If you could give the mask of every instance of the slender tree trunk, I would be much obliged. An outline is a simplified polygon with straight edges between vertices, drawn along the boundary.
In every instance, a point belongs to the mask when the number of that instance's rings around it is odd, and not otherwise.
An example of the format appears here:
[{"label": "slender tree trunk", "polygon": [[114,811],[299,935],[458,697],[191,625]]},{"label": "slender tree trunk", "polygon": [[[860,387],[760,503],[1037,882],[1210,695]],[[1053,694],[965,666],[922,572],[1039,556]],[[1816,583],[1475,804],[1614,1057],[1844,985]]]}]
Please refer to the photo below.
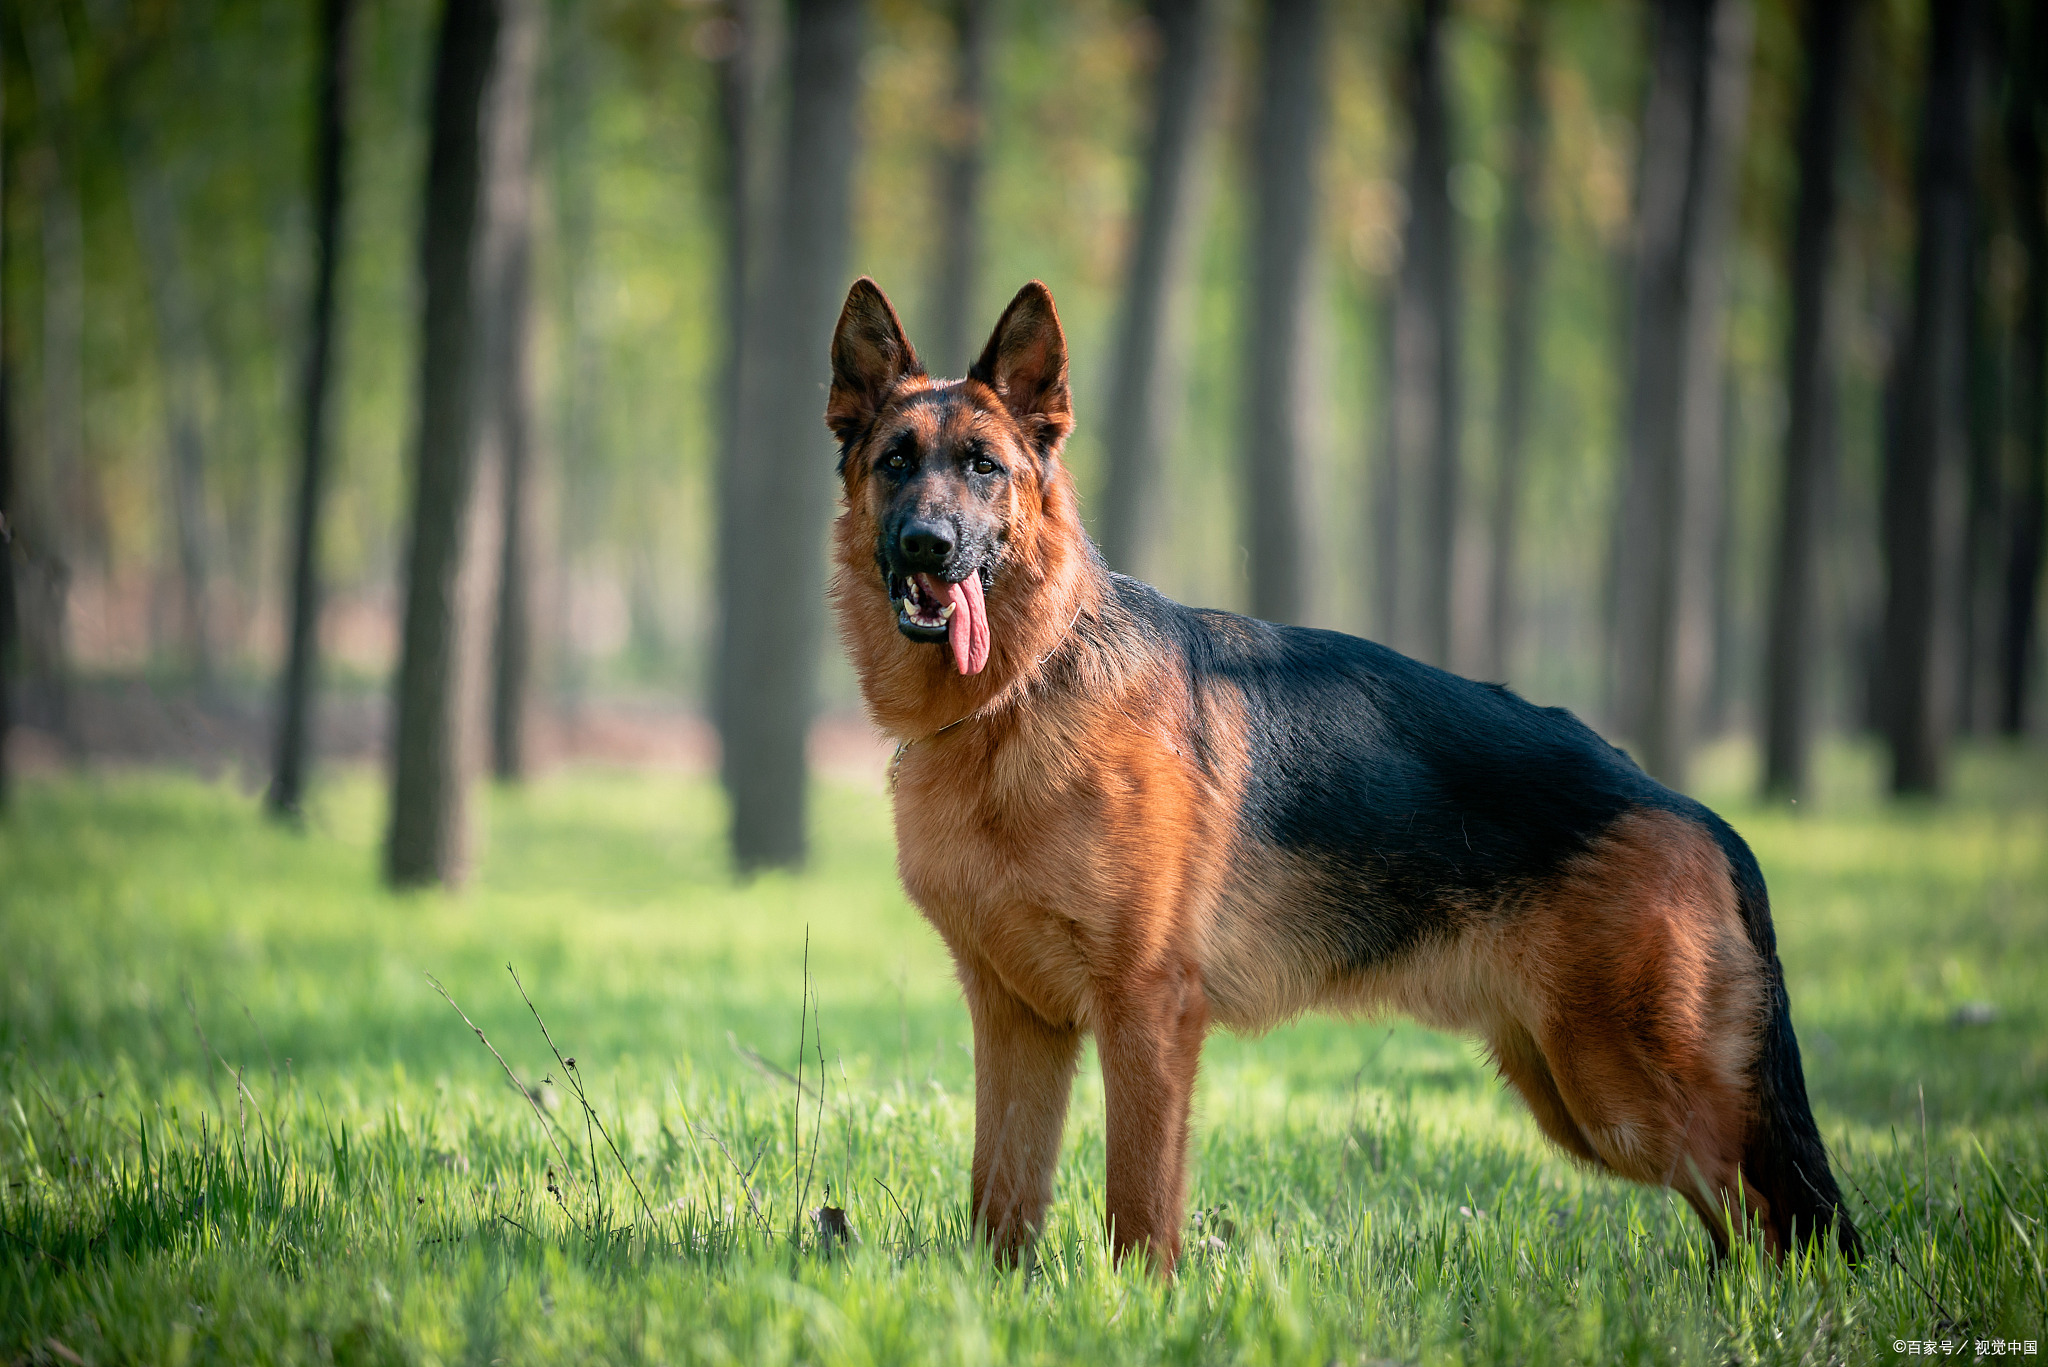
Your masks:
[{"label": "slender tree trunk", "polygon": [[1847,90],[1846,71],[1853,0],[1806,0],[1802,29],[1806,81],[1795,138],[1799,178],[1792,237],[1787,378],[1788,419],[1781,476],[1780,514],[1769,615],[1764,711],[1765,794],[1795,800],[1808,793],[1812,744],[1812,693],[1817,641],[1819,553],[1834,467],[1834,375],[1831,291],[1839,160]]},{"label": "slender tree trunk", "polygon": [[[0,334],[0,815],[11,806],[12,769],[7,748],[13,722],[13,684],[17,661],[19,632],[15,590],[13,533],[15,452],[12,413],[12,364],[4,336]],[[4,242],[0,242],[0,273],[4,273],[5,261]],[[0,117],[4,117],[4,101],[0,101]]]},{"label": "slender tree trunk", "polygon": [[1682,785],[1711,672],[1713,556],[1720,501],[1724,388],[1721,351],[1725,300],[1725,246],[1732,217],[1735,156],[1746,111],[1753,17],[1746,0],[1663,0],[1654,15],[1652,69],[1644,119],[1638,218],[1630,449],[1618,528],[1615,589],[1620,724],[1647,770],[1669,783]]},{"label": "slender tree trunk", "polygon": [[25,672],[33,679],[67,755],[75,762],[84,755],[71,704],[68,595],[71,573],[68,514],[76,500],[71,496],[83,483],[84,234],[80,208],[76,81],[68,42],[53,10],[41,6],[22,16],[41,133],[39,238],[41,251],[39,440],[41,477],[17,493],[18,524],[13,529],[23,575],[18,588]]},{"label": "slender tree trunk", "polygon": [[1546,123],[1541,86],[1543,0],[1522,0],[1510,60],[1514,136],[1502,247],[1502,316],[1498,438],[1491,534],[1489,612],[1482,672],[1488,678],[1503,679],[1509,672],[1517,614],[1515,561],[1533,373],[1537,360],[1534,337],[1540,256],[1537,211],[1543,188]]},{"label": "slender tree trunk", "polygon": [[561,578],[552,597],[555,616],[552,633],[559,646],[556,683],[563,711],[573,720],[580,712],[586,678],[575,629],[575,575],[594,539],[604,467],[600,415],[605,401],[603,356],[596,325],[596,278],[591,266],[595,236],[591,138],[590,13],[581,0],[554,0],[550,33],[550,67],[553,83],[546,127],[550,136],[552,190],[564,297],[564,381],[556,387],[560,477],[556,553]]},{"label": "slender tree trunk", "polygon": [[1461,400],[1459,250],[1456,218],[1450,198],[1451,133],[1444,51],[1449,0],[1419,0],[1410,21],[1402,94],[1410,138],[1407,178],[1408,210],[1394,318],[1395,374],[1393,394],[1396,454],[1402,483],[1412,492],[1402,569],[1413,592],[1405,593],[1398,644],[1431,664],[1451,667],[1453,644],[1453,580],[1460,499]]},{"label": "slender tree trunk", "polygon": [[1245,397],[1252,613],[1279,622],[1299,622],[1309,607],[1309,532],[1304,464],[1305,348],[1316,217],[1316,161],[1324,113],[1321,75],[1323,19],[1322,0],[1267,0],[1253,150],[1254,219],[1248,347],[1243,372],[1250,387]]},{"label": "slender tree trunk", "polygon": [[119,114],[121,150],[131,215],[153,309],[164,394],[166,429],[165,484],[172,542],[176,549],[186,664],[203,699],[215,693],[216,678],[210,605],[212,539],[206,508],[204,406],[210,355],[180,230],[177,207],[161,163],[161,153],[140,111],[124,107]]},{"label": "slender tree trunk", "polygon": [[5,226],[11,164],[7,156],[5,61],[0,57],[0,815],[11,806],[12,771],[7,752],[13,712],[12,696],[18,634],[13,565],[12,520],[15,509],[13,475],[15,459],[12,413],[12,354],[7,327],[4,290],[12,239]]},{"label": "slender tree trunk", "polygon": [[159,120],[139,107],[133,88],[150,53],[124,5],[89,6],[93,42],[103,56],[100,84],[107,95],[132,224],[153,315],[165,426],[164,467],[161,504],[167,514],[168,541],[174,549],[183,658],[201,700],[213,700],[217,685],[212,601],[214,528],[207,507],[209,426],[208,400],[217,378],[176,195],[166,167]]},{"label": "slender tree trunk", "polygon": [[1981,1],[1972,41],[1969,145],[1970,223],[1963,306],[1963,514],[1956,582],[1957,639],[1951,725],[1954,735],[1971,736],[1990,731],[1995,713],[2005,534],[2007,529],[2008,353],[2002,283],[1993,278],[1998,242],[2012,232],[2007,165],[1993,154],[1994,104],[2020,72],[2008,51],[2017,36],[2009,5]]},{"label": "slender tree trunk", "polygon": [[761,366],[745,365],[740,460],[751,468],[724,532],[719,558],[739,570],[725,579],[722,624],[728,686],[721,712],[722,774],[731,803],[731,849],[740,870],[799,865],[807,852],[805,745],[815,705],[815,678],[823,626],[824,534],[830,508],[832,467],[818,399],[828,366],[830,335],[845,286],[864,6],[861,0],[795,0],[790,45],[790,106],[772,256],[762,280]]},{"label": "slender tree trunk", "polygon": [[274,771],[265,806],[275,816],[296,819],[301,809],[312,742],[320,612],[319,529],[327,473],[328,409],[336,325],[336,293],[345,205],[348,97],[352,68],[354,0],[323,0],[320,13],[321,59],[317,97],[314,160],[314,278],[301,393],[299,478],[293,508],[293,556],[288,655],[280,690]]},{"label": "slender tree trunk", "polygon": [[1371,306],[1377,315],[1378,354],[1375,360],[1380,404],[1372,440],[1374,444],[1368,522],[1372,530],[1373,596],[1373,629],[1383,643],[1398,647],[1407,643],[1407,626],[1402,609],[1407,589],[1403,573],[1404,486],[1400,440],[1404,398],[1399,391],[1399,280],[1383,281]]},{"label": "slender tree trunk", "polygon": [[488,146],[482,184],[483,375],[479,397],[480,458],[498,463],[501,497],[496,609],[491,662],[491,760],[494,777],[506,783],[524,779],[527,765],[525,739],[532,646],[530,558],[532,554],[532,389],[530,369],[530,328],[534,88],[541,52],[542,0],[503,0],[499,56],[486,119]]},{"label": "slender tree trunk", "polygon": [[1734,228],[1739,163],[1747,112],[1756,18],[1750,0],[1716,0],[1712,18],[1697,188],[1700,199],[1688,292],[1691,302],[1683,397],[1678,506],[1669,513],[1676,551],[1677,590],[1671,600],[1669,671],[1661,715],[1653,713],[1652,732],[1663,737],[1660,767],[1676,784],[1685,781],[1693,748],[1707,715],[1716,668],[1716,623],[1726,579],[1716,562],[1728,513],[1731,380],[1725,346],[1729,244]]},{"label": "slender tree trunk", "polygon": [[[1974,179],[1974,207],[1964,306],[1964,417],[1965,508],[1957,586],[1958,641],[1953,726],[1958,735],[1973,735],[1990,728],[1995,684],[2000,586],[2004,559],[2002,540],[2005,529],[2003,450],[2005,444],[2003,350],[1990,270],[1997,188],[1992,176],[1980,172]],[[1988,46],[1980,51],[1980,89],[1997,85],[1993,53]]]},{"label": "slender tree trunk", "polygon": [[1107,468],[1099,527],[1104,556],[1112,566],[1144,578],[1152,571],[1163,524],[1161,453],[1174,424],[1188,264],[1195,236],[1202,185],[1196,166],[1207,125],[1206,112],[1217,69],[1218,7],[1214,0],[1151,0],[1147,10],[1157,46],[1152,79],[1152,127],[1146,152],[1144,188],[1120,306],[1103,438]]},{"label": "slender tree trunk", "polygon": [[2008,115],[2008,148],[2016,208],[2014,225],[2026,265],[2013,351],[2012,418],[2018,469],[2007,516],[2001,609],[1997,724],[2004,734],[2018,737],[2026,732],[2031,673],[2036,664],[2040,588],[2048,519],[2048,392],[2044,392],[2044,365],[2048,365],[2048,176],[2044,176],[2043,125],[2048,119],[2048,14],[2037,5],[2025,7]]},{"label": "slender tree trunk", "polygon": [[[761,498],[760,486],[775,473],[770,463],[754,458],[747,441],[751,387],[776,362],[766,354],[764,282],[769,253],[759,249],[775,220],[773,210],[778,195],[773,88],[781,66],[779,7],[773,0],[730,0],[717,30],[719,147],[718,173],[724,267],[721,285],[724,336],[717,493],[718,545],[743,545],[746,521]],[[744,557],[720,556],[714,568],[716,601],[719,605],[711,714],[722,738],[727,732],[727,712],[745,688],[748,620],[743,609],[753,565]]]},{"label": "slender tree trunk", "polygon": [[1917,235],[1910,316],[1899,359],[1898,413],[1885,463],[1882,530],[1888,569],[1883,644],[1884,724],[1892,755],[1891,787],[1896,794],[1937,794],[1943,787],[1955,689],[1956,615],[1963,494],[1965,303],[1970,238],[1969,136],[1974,36],[1979,0],[1930,0],[1927,78],[1923,102],[1916,190]]},{"label": "slender tree trunk", "polygon": [[476,473],[477,292],[479,269],[483,112],[499,44],[501,8],[496,0],[446,0],[437,41],[422,246],[423,303],[417,426],[413,452],[414,483],[401,658],[396,684],[391,815],[385,850],[385,878],[396,887],[459,882],[468,856],[466,750],[459,704],[465,691],[458,664],[478,623],[462,620],[464,566]]},{"label": "slender tree trunk", "polygon": [[972,360],[982,245],[981,204],[986,155],[987,73],[995,0],[948,0],[947,11],[955,36],[955,83],[950,103],[941,116],[935,186],[939,228],[930,305],[930,351],[921,353],[937,374],[962,375]]},{"label": "slender tree trunk", "polygon": [[1658,523],[1659,510],[1676,503],[1667,491],[1677,469],[1685,338],[1689,185],[1712,0],[1657,0],[1650,10],[1650,70],[1641,125],[1633,265],[1628,438],[1613,562],[1614,580],[1615,722],[1643,759],[1661,644],[1655,634],[1663,586],[1655,581],[1666,530]]},{"label": "slender tree trunk", "polygon": [[[756,318],[751,245],[763,220],[755,178],[761,150],[761,107],[765,91],[761,0],[733,0],[715,33],[718,63],[718,184],[723,260],[721,295],[724,352],[720,391],[717,497],[718,545],[729,548],[741,543],[740,521],[754,505],[757,467],[744,448],[747,358]],[[714,567],[720,633],[714,666],[712,717],[722,737],[738,691],[744,613],[735,609],[744,594],[750,566],[720,554]]]},{"label": "slender tree trunk", "polygon": [[1730,724],[1741,645],[1736,589],[1737,541],[1735,516],[1740,434],[1745,389],[1735,366],[1724,350],[1721,362],[1720,444],[1715,466],[1713,540],[1708,555],[1710,563],[1708,649],[1705,659],[1704,697],[1698,712],[1700,734],[1709,738],[1721,736]]},{"label": "slender tree trunk", "polygon": [[[1624,556],[1640,553],[1637,541],[1629,534],[1638,482],[1635,464],[1634,421],[1642,395],[1633,383],[1638,366],[1634,336],[1639,302],[1636,278],[1641,222],[1642,185],[1638,184],[1635,226],[1628,239],[1609,247],[1604,264],[1610,284],[1608,298],[1613,349],[1610,361],[1615,374],[1628,379],[1617,387],[1619,398],[1616,513],[1609,531],[1609,542],[1600,591],[1599,622],[1602,643],[1601,682],[1604,691],[1602,729],[1618,732],[1624,715],[1622,652],[1622,613],[1627,595],[1623,594]],[[1646,16],[1653,14],[1647,4],[1638,11]]]}]

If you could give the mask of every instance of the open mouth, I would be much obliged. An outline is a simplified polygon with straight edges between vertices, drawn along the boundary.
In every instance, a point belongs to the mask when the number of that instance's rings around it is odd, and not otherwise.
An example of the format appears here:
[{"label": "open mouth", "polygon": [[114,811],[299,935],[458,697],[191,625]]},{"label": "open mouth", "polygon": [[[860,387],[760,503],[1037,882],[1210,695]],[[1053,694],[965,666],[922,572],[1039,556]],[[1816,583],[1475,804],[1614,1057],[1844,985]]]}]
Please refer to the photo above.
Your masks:
[{"label": "open mouth", "polygon": [[949,621],[958,610],[944,582],[923,573],[907,577],[890,575],[890,592],[897,607],[899,629],[935,642],[946,638]]},{"label": "open mouth", "polygon": [[949,644],[959,674],[978,674],[987,662],[990,636],[981,575],[973,572],[956,584],[925,573],[906,575],[888,574],[888,588],[897,612],[898,632],[915,642]]}]

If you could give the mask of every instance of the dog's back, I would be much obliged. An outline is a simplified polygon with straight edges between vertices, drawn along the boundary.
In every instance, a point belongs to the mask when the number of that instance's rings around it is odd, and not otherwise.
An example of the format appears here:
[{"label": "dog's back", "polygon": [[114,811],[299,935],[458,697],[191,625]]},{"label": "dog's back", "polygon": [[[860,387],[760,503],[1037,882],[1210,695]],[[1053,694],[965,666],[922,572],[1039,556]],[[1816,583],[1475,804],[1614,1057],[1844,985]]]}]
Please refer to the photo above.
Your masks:
[{"label": "dog's back", "polygon": [[835,336],[828,422],[840,440],[845,508],[834,535],[839,622],[874,721],[901,742],[893,787],[904,887],[950,947],[975,1026],[974,1218],[1001,1250],[1018,1251],[1043,1219],[1081,1038],[1095,1036],[1108,1100],[1106,1209],[1114,1244],[1171,1263],[1179,1248],[1189,1107],[1203,1039],[1213,1022],[1256,1030],[1307,1009],[1401,1009],[1433,1025],[1478,1033],[1552,1139],[1587,1162],[1682,1193],[1725,1249],[1730,1225],[1756,1223],[1774,1249],[1832,1227],[1845,1250],[1856,1246],[1807,1105],[1761,876],[1741,839],[1701,806],[1660,786],[1574,718],[1351,637],[1186,608],[1106,569],[1085,534],[1060,448],[1072,420],[1063,337],[1049,293],[1036,283],[1019,291],[966,380],[927,376],[886,299],[866,280],[854,286]]},{"label": "dog's back", "polygon": [[[1213,940],[1261,963],[1218,968],[1217,979],[1256,982],[1243,1001],[1215,1001],[1220,1019],[1255,1027],[1304,1007],[1396,1005],[1435,1025],[1480,1032],[1546,1128],[1566,1148],[1638,1180],[1671,1183],[1688,1163],[1743,1173],[1779,1240],[1834,1224],[1846,1250],[1856,1245],[1806,1099],[1763,880],[1747,844],[1709,809],[1659,784],[1565,709],[1534,706],[1503,686],[1470,681],[1357,637],[1181,607],[1139,582],[1114,577],[1119,617],[1150,640],[1202,705],[1191,712],[1241,729],[1247,759],[1235,806],[1241,876],[1221,900]],[[1226,749],[1205,738],[1192,747],[1199,756]]]}]

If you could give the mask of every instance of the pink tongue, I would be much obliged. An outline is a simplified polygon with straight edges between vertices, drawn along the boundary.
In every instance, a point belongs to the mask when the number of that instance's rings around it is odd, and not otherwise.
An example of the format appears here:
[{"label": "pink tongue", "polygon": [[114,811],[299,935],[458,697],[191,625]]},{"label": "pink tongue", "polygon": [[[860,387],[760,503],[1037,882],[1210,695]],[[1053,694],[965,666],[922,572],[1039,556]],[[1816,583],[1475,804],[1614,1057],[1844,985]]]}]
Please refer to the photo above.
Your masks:
[{"label": "pink tongue", "polygon": [[958,584],[949,584],[924,576],[924,588],[951,603],[955,609],[948,622],[948,642],[958,670],[963,675],[978,674],[986,665],[990,649],[990,632],[979,574],[972,573]]}]

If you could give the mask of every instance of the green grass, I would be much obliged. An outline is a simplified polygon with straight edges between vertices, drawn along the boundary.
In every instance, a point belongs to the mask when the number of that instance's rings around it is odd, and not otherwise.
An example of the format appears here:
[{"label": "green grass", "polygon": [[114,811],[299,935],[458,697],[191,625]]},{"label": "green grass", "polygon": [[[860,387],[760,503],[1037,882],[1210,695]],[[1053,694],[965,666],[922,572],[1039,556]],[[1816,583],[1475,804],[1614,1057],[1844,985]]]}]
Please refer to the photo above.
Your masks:
[{"label": "green grass", "polygon": [[[821,793],[814,869],[737,886],[725,875],[717,793],[701,781],[575,773],[492,799],[478,885],[460,896],[388,897],[373,882],[379,793],[366,775],[327,788],[304,837],[269,829],[235,787],[146,774],[29,783],[0,837],[0,1361],[177,1362],[1769,1362],[1894,1361],[1893,1340],[2048,1339],[2048,780],[2039,756],[1971,755],[1948,805],[1897,810],[1874,802],[1868,755],[1833,756],[1825,799],[1804,815],[1726,803],[1769,874],[1810,1086],[1873,1256],[1854,1270],[1830,1258],[1709,1268],[1704,1238],[1679,1202],[1580,1171],[1549,1148],[1466,1042],[1396,1022],[1307,1021],[1253,1040],[1214,1039],[1198,1104],[1189,1259],[1169,1285],[1108,1264],[1101,1235],[1102,1097],[1091,1060],[1078,1089],[1050,1225],[1031,1273],[994,1271],[962,1237],[972,1116],[968,1026],[943,951],[896,887],[884,798],[844,789]],[[510,976],[513,963],[619,1153],[588,1122]],[[429,981],[435,975],[540,1098],[548,1128]],[[824,1251],[807,1217],[826,1197],[849,1212],[856,1243]],[[796,1067],[809,955],[804,1104],[774,1070]],[[1951,1024],[1969,1002],[1996,1004],[1990,1024]]]}]

